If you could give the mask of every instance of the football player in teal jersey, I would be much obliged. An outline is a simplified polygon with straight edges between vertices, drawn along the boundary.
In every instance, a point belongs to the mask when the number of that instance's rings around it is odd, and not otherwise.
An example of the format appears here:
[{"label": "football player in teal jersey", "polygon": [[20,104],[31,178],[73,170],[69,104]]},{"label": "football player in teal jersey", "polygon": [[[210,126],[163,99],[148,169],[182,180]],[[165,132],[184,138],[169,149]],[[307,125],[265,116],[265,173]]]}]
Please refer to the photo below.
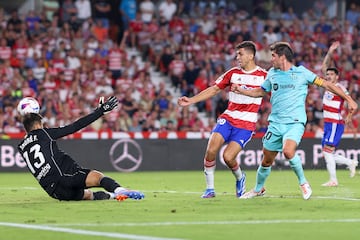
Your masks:
[{"label": "football player in teal jersey", "polygon": [[314,84],[338,95],[348,102],[349,112],[354,113],[358,107],[355,101],[332,83],[321,78],[303,66],[295,66],[293,63],[294,53],[289,43],[285,42],[275,42],[271,47],[273,67],[270,69],[264,82],[260,88],[249,89],[245,89],[240,85],[233,85],[231,91],[253,97],[262,97],[270,92],[271,96],[270,101],[272,109],[268,119],[269,123],[269,127],[263,138],[263,157],[262,162],[257,171],[256,182],[256,187],[239,198],[251,198],[264,195],[265,191],[264,184],[271,171],[271,167],[278,152],[282,152],[297,176],[304,200],[310,199],[312,192],[311,186],[305,176],[300,157],[296,153],[297,146],[300,142],[305,129],[305,125],[307,120],[305,106],[305,101],[308,91],[308,85]]}]

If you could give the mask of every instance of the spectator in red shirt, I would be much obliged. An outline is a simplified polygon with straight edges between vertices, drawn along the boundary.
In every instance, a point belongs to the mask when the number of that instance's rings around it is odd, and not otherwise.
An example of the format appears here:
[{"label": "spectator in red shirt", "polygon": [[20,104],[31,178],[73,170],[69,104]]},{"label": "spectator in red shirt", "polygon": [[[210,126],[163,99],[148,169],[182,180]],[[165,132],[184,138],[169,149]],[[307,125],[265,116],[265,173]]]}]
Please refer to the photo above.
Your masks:
[{"label": "spectator in red shirt", "polygon": [[17,59],[16,52],[14,51],[11,52],[10,61],[10,66],[14,68],[20,68],[21,63],[20,63],[21,61],[18,57]]},{"label": "spectator in red shirt", "polygon": [[0,43],[0,59],[10,59],[12,51],[10,47],[7,45],[7,41],[6,38],[1,38]]},{"label": "spectator in red shirt", "polygon": [[130,21],[129,28],[129,37],[130,45],[132,48],[136,48],[137,46],[137,34],[142,30],[144,22],[141,20],[141,14],[137,12],[136,17],[134,20]]},{"label": "spectator in red shirt", "polygon": [[185,27],[185,22],[180,18],[178,14],[175,14],[169,22],[169,30],[172,32],[180,32],[184,31]]},{"label": "spectator in red shirt", "polygon": [[27,55],[28,47],[27,41],[26,37],[22,36],[16,40],[16,41],[13,47],[13,51],[16,53],[16,57],[20,59],[25,59]]}]

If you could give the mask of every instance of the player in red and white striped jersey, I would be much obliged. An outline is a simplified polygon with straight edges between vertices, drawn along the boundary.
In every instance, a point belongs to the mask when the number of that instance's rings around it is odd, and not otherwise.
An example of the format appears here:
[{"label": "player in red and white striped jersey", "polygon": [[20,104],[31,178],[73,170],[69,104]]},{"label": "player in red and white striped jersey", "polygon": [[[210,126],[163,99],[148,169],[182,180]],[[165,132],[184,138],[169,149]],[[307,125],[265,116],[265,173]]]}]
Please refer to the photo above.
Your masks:
[{"label": "player in red and white striped jersey", "polygon": [[25,59],[27,55],[28,49],[28,44],[26,39],[21,37],[19,37],[16,41],[13,47],[12,51],[15,51],[16,53],[16,57],[19,59]]},{"label": "player in red and white striped jersey", "polygon": [[7,44],[7,42],[6,38],[2,38],[0,41],[0,59],[4,59],[5,60],[10,59],[11,55],[12,52],[11,47],[10,48]]},{"label": "player in red and white striped jersey", "polygon": [[[254,98],[229,91],[229,101],[227,109],[220,115],[209,139],[207,148],[204,159],[204,170],[207,187],[205,192],[201,197],[206,198],[215,197],[214,182],[214,175],[216,163],[216,156],[224,143],[228,143],[223,153],[223,159],[232,172],[236,179],[236,196],[239,197],[245,192],[245,173],[242,172],[236,158],[239,153],[251,139],[255,129],[259,109],[261,104],[262,98]],[[239,85],[244,88],[259,88],[264,81],[267,72],[255,64],[255,60],[256,48],[254,43],[250,41],[245,41],[236,46],[237,59],[239,63],[239,67],[232,68],[223,74],[216,80],[214,85],[209,87],[198,94],[190,98],[183,96],[178,99],[179,106],[187,106],[210,98],[234,84]]]},{"label": "player in red and white striped jersey", "polygon": [[[326,162],[326,166],[330,177],[329,181],[321,185],[324,186],[331,187],[338,186],[338,182],[336,174],[336,164],[341,165],[347,165],[350,171],[350,178],[355,176],[356,167],[358,163],[357,159],[349,159],[335,153],[335,148],[339,145],[344,129],[344,124],[350,122],[353,114],[348,114],[345,120],[343,119],[342,114],[344,107],[344,99],[328,91],[325,91],[323,98],[324,133],[322,140],[323,154]],[[331,82],[340,88],[347,94],[350,94],[345,87],[338,83],[339,75],[339,71],[334,67],[329,67],[332,54],[336,50],[339,45],[339,42],[334,42],[330,47],[328,52],[325,57],[322,64],[322,71],[326,76],[326,80]]]},{"label": "player in red and white striped jersey", "polygon": [[120,44],[119,45],[115,44],[114,44],[112,48],[109,49],[108,56],[108,68],[112,73],[112,78],[115,79],[121,77],[122,71],[124,66],[123,65],[124,62],[127,58],[127,54],[125,50],[125,40],[129,34],[127,30],[126,32],[125,30],[123,38]]}]

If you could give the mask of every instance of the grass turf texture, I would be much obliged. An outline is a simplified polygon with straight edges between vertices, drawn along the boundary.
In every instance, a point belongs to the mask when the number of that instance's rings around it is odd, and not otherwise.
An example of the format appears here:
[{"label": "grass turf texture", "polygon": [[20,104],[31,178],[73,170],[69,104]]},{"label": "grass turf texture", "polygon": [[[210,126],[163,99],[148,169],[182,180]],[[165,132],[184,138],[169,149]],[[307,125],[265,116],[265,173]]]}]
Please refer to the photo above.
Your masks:
[{"label": "grass turf texture", "polygon": [[[138,201],[129,199],[119,202],[114,200],[101,201],[62,202],[49,198],[29,173],[0,173],[0,239],[20,240],[25,239],[77,240],[94,239],[230,239],[234,238],[271,239],[357,239],[360,233],[360,187],[360,174],[350,179],[348,170],[338,170],[339,187],[331,188],[321,187],[322,183],[329,179],[326,170],[307,170],[305,173],[313,188],[313,197],[307,201],[303,200],[294,172],[286,170],[272,172],[266,183],[266,196],[253,199],[239,199],[235,198],[234,179],[230,171],[217,171],[215,175],[216,199],[201,199],[200,196],[205,187],[204,177],[202,171],[186,172],[182,171],[172,172],[107,173],[125,186],[143,191],[146,196],[144,200]],[[247,190],[253,187],[255,182],[255,171],[247,171]],[[15,223],[20,225],[10,226]]]}]

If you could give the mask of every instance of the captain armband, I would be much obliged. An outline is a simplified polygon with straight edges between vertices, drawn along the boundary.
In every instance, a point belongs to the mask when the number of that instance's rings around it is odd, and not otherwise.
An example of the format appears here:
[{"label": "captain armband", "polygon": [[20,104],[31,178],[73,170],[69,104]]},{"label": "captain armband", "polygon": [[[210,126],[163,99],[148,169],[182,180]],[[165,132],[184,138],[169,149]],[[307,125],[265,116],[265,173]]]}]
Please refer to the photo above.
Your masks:
[{"label": "captain armband", "polygon": [[314,81],[314,84],[321,87],[323,85],[324,79],[320,78],[321,77],[316,77]]}]

